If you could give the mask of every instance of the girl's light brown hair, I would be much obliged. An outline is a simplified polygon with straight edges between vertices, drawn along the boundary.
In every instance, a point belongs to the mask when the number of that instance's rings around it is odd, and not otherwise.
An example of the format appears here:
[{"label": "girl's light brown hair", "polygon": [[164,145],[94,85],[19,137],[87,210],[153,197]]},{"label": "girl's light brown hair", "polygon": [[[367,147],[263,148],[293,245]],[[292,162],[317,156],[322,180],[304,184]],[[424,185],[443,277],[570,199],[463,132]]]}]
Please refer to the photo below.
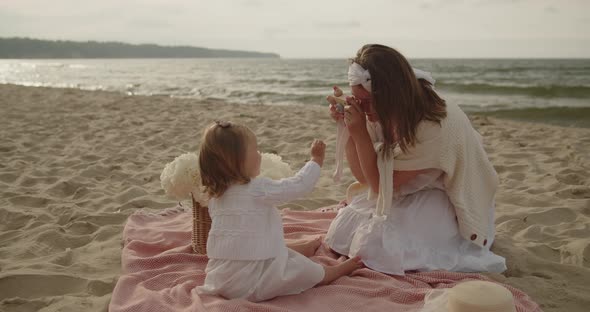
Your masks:
[{"label": "girl's light brown hair", "polygon": [[424,120],[440,123],[446,116],[446,102],[436,94],[429,82],[423,79],[418,80],[415,76],[412,68],[404,56],[393,48],[376,44],[370,44],[362,47],[351,61],[357,63],[369,71],[371,77],[372,105],[377,115],[383,129],[385,152],[390,151],[396,140],[403,152],[407,152],[410,147],[414,146],[417,142],[416,134],[419,123]]},{"label": "girl's light brown hair", "polygon": [[245,126],[226,122],[216,122],[205,130],[201,142],[199,154],[199,164],[202,184],[204,188],[204,192],[211,197],[220,197],[233,184],[237,183],[242,184],[250,182],[250,178],[245,173],[244,163],[246,152],[247,143],[249,139],[254,137],[253,132]]}]

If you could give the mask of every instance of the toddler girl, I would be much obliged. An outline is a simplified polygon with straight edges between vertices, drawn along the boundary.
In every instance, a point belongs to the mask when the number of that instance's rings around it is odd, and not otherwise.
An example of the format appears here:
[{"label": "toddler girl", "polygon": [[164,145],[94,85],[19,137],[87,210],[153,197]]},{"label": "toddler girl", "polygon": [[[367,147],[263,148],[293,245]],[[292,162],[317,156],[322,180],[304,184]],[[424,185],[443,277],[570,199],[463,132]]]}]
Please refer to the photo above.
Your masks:
[{"label": "toddler girl", "polygon": [[317,285],[327,284],[342,276],[347,275],[361,266],[360,258],[353,258],[334,266],[323,266],[312,261],[306,256],[312,256],[320,244],[319,239],[287,245],[284,239],[281,215],[274,205],[311,193],[319,177],[325,154],[325,144],[316,139],[311,146],[311,158],[295,176],[277,181],[266,178],[259,178],[261,158],[254,133],[244,126],[227,122],[217,122],[205,130],[199,154],[199,162],[202,184],[210,198],[208,206],[212,220],[212,224],[207,243],[208,262],[205,283],[196,290],[201,294],[216,294],[229,299],[242,298],[252,301],[260,301],[283,295],[297,294]]}]

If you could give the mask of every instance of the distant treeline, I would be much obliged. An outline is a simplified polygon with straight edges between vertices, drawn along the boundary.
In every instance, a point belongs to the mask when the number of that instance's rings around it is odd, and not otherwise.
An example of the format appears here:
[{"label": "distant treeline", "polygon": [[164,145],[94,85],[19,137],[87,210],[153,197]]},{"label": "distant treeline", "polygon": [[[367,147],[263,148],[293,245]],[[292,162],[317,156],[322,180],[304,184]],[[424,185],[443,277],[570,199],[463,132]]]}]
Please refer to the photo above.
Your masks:
[{"label": "distant treeline", "polygon": [[187,46],[161,46],[153,44],[143,44],[137,45],[118,42],[103,42],[89,41],[85,42],[67,41],[55,41],[24,38],[0,38],[0,58],[279,58],[279,54],[243,51],[221,50]]}]

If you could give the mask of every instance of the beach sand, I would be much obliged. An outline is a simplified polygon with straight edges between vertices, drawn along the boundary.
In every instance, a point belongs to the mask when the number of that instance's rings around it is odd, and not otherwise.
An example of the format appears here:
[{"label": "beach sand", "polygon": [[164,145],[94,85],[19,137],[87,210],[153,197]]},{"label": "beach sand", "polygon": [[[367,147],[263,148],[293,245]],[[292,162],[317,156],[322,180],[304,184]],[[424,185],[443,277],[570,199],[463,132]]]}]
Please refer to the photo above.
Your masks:
[{"label": "beach sand", "polygon": [[[115,93],[0,85],[0,193],[0,311],[105,311],[120,272],[121,241],[124,224],[128,215],[141,208],[157,210],[174,206],[175,202],[166,198],[160,186],[159,176],[165,164],[186,151],[196,151],[203,127],[217,118],[247,124],[258,136],[261,151],[277,153],[296,170],[309,156],[309,145],[315,137],[327,142],[327,159],[317,187],[311,196],[285,205],[293,209],[313,209],[343,200],[346,186],[353,181],[347,168],[343,182],[333,183],[330,176],[334,168],[335,128],[324,107],[242,105],[155,96],[151,97],[127,96]],[[568,128],[472,116],[473,123],[483,136],[489,156],[500,176],[501,184],[497,199],[497,236],[493,251],[507,258],[508,270],[503,274],[492,274],[492,278],[525,291],[546,311],[587,311],[590,303],[590,129]]]}]

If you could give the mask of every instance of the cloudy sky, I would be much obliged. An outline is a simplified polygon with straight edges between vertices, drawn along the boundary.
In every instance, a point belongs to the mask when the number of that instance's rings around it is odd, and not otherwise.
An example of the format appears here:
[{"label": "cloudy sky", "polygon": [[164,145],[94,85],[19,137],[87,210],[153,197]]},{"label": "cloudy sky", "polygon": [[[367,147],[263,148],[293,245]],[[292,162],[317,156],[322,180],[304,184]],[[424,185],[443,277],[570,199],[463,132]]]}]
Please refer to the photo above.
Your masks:
[{"label": "cloudy sky", "polygon": [[590,0],[420,0],[410,1],[378,0],[349,1],[317,0],[105,0],[97,1],[83,0],[2,0],[0,4],[0,37],[28,37],[48,39],[118,41],[133,43],[155,43],[165,45],[189,45],[213,48],[275,52],[286,58],[339,58],[352,56],[363,43],[381,43],[395,47],[409,57],[578,57],[590,58]]}]

